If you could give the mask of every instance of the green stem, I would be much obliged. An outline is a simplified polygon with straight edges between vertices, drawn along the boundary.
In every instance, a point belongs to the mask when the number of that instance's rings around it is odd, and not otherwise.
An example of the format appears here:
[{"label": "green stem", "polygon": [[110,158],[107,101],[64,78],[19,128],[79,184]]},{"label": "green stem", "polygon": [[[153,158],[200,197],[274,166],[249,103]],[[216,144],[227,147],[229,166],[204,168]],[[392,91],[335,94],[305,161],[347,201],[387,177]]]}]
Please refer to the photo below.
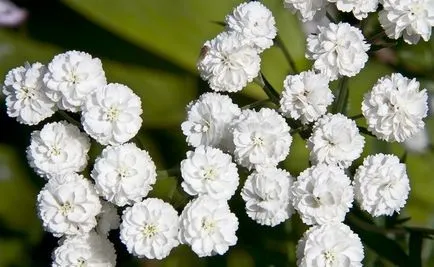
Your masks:
[{"label": "green stem", "polygon": [[240,109],[249,109],[257,107],[260,107],[264,105],[262,104],[265,104],[271,101],[270,99],[262,99],[264,100],[259,100],[247,105],[244,106]]},{"label": "green stem", "polygon": [[332,22],[336,24],[338,23],[337,19],[333,17],[330,13],[330,12],[327,11],[326,13],[326,17]]},{"label": "green stem", "polygon": [[277,35],[276,38],[276,43],[279,47],[283,53],[290,66],[291,70],[293,74],[298,73],[298,71],[295,62],[289,52],[284,43],[279,35]]},{"label": "green stem", "polygon": [[67,113],[66,112],[62,110],[58,110],[58,114],[70,123],[75,125],[76,126],[80,129],[82,129],[82,126],[80,122],[75,119]]},{"label": "green stem", "polygon": [[178,166],[168,169],[162,170],[157,171],[157,177],[160,178],[167,178],[175,176],[178,176],[180,173],[180,167]]},{"label": "green stem", "polygon": [[360,133],[373,137],[377,137],[371,133],[367,128],[361,126],[357,126],[359,130]]},{"label": "green stem", "polygon": [[349,117],[350,119],[355,120],[359,119],[364,117],[363,114],[360,114],[356,115]]},{"label": "green stem", "polygon": [[258,76],[254,81],[259,85],[260,85],[271,101],[278,106],[280,105],[280,95],[271,85],[266,79],[262,73],[261,71],[260,74]]},{"label": "green stem", "polygon": [[339,82],[338,92],[336,102],[333,109],[333,113],[340,113],[344,114],[346,113],[345,111],[349,94],[348,85],[348,78],[346,77],[342,77]]}]

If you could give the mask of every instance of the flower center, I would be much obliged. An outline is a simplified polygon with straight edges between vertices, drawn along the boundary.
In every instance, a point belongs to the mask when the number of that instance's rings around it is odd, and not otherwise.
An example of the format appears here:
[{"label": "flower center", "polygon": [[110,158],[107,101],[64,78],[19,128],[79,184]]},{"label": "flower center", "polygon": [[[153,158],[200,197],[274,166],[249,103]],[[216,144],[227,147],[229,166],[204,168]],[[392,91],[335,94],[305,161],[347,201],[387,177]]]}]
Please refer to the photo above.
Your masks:
[{"label": "flower center", "polygon": [[85,267],[86,265],[86,260],[82,258],[78,259],[77,263],[77,267]]},{"label": "flower center", "polygon": [[117,120],[120,114],[120,112],[119,108],[115,106],[111,106],[106,112],[106,119],[113,122]]},{"label": "flower center", "polygon": [[254,137],[253,138],[253,144],[256,146],[260,146],[264,145],[264,139],[261,137],[256,136]]},{"label": "flower center", "polygon": [[147,224],[144,226],[142,231],[144,236],[147,238],[151,238],[155,236],[158,232],[158,229],[156,225],[151,223],[149,224]]},{"label": "flower center", "polygon": [[62,151],[58,145],[57,144],[53,144],[49,149],[48,152],[48,156],[51,157],[55,157],[60,156],[60,155]]},{"label": "flower center", "polygon": [[129,168],[125,167],[120,167],[116,170],[118,174],[119,179],[120,178],[123,179],[130,176],[130,172]]},{"label": "flower center", "polygon": [[23,88],[22,86],[21,92],[22,92],[19,96],[19,98],[24,99],[30,99],[35,97],[35,93],[33,89],[34,88],[32,88],[25,86]]},{"label": "flower center", "polygon": [[78,76],[75,72],[76,71],[71,71],[69,77],[68,76],[68,81],[75,85],[75,84],[79,83],[80,80]]},{"label": "flower center", "polygon": [[330,264],[334,263],[336,260],[336,256],[335,252],[331,250],[328,250],[323,253],[323,254],[326,262]]},{"label": "flower center", "polygon": [[202,221],[202,229],[209,234],[214,232],[216,227],[216,225],[215,221],[212,220],[207,218],[203,218]]},{"label": "flower center", "polygon": [[193,129],[194,131],[199,133],[202,132],[204,133],[208,131],[209,129],[209,123],[205,122],[204,124],[199,124],[201,123],[195,124]]},{"label": "flower center", "polygon": [[62,206],[61,204],[60,211],[62,214],[62,215],[66,216],[72,209],[72,205],[68,202],[65,202]]},{"label": "flower center", "polygon": [[216,178],[217,174],[216,170],[214,168],[210,167],[204,169],[202,175],[204,179],[208,181],[209,180],[214,180]]}]

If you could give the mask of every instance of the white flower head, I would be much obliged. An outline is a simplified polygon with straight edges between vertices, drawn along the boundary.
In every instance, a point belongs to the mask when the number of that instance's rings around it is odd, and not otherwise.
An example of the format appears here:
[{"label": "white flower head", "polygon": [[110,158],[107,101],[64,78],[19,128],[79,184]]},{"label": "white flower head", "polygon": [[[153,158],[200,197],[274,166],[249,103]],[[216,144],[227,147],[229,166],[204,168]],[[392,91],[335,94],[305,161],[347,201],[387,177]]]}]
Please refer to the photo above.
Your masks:
[{"label": "white flower head", "polygon": [[93,231],[88,234],[70,237],[63,239],[60,244],[54,251],[52,256],[53,260],[52,267],[79,267],[83,266],[90,267],[116,267],[116,252],[113,244],[108,239],[103,236],[100,236]]},{"label": "white flower head", "polygon": [[248,177],[241,192],[241,196],[246,203],[246,211],[248,216],[257,222],[262,225],[275,226],[289,218],[290,218],[294,210],[292,206],[292,201],[290,191],[293,182],[293,178],[289,173],[284,170],[273,167],[265,168],[259,171],[255,171],[251,174]]},{"label": "white flower head", "polygon": [[46,70],[45,66],[39,63],[30,64],[26,63],[24,66],[18,67],[11,70],[6,75],[3,87],[3,93],[6,97],[7,114],[11,117],[16,117],[18,122],[29,125],[34,125],[53,115],[57,108],[55,103],[46,96],[44,92],[46,90],[45,85],[42,80]]},{"label": "white flower head", "polygon": [[153,198],[148,198],[141,202],[136,203],[131,207],[125,208],[122,218],[122,222],[120,228],[120,239],[126,246],[128,251],[139,258],[145,257],[149,259],[161,259],[167,257],[172,249],[180,244],[177,238],[179,226],[179,219],[176,210],[169,204],[159,199]]},{"label": "white flower head", "polygon": [[327,112],[327,108],[333,101],[334,97],[328,85],[329,82],[328,77],[321,73],[317,74],[313,71],[307,71],[296,75],[288,75],[284,81],[284,89],[280,103],[280,110],[286,117],[290,117],[294,119],[300,119],[303,124],[309,123],[314,121]]},{"label": "white flower head", "polygon": [[106,236],[107,236],[111,230],[118,229],[120,224],[120,217],[117,212],[116,206],[109,202],[102,200],[101,201],[102,206],[101,213],[96,217],[97,221],[96,231],[99,235]]},{"label": "white flower head", "polygon": [[362,261],[364,257],[364,252],[362,243],[359,237],[347,225],[340,223],[317,226],[314,226],[307,230],[297,245],[297,265],[301,267],[321,267],[325,266],[344,267],[362,267]]},{"label": "white flower head", "polygon": [[427,152],[431,144],[430,137],[426,127],[407,139],[403,142],[403,145],[407,151],[413,152],[416,153],[422,153]]},{"label": "white flower head", "polygon": [[225,17],[227,26],[230,31],[235,31],[241,34],[247,43],[249,43],[258,49],[258,53],[270,47],[273,45],[273,40],[277,34],[277,30],[275,24],[275,20],[270,10],[261,3],[257,1],[252,1],[250,2],[246,2],[239,5],[234,9],[232,13]]},{"label": "white flower head", "polygon": [[236,232],[238,228],[238,219],[230,210],[226,201],[212,199],[208,196],[201,196],[189,202],[184,209],[180,217],[180,225],[179,240],[184,244],[189,244],[194,252],[200,257],[210,256],[218,254],[222,255],[232,246],[236,244],[237,240]]},{"label": "white flower head", "polygon": [[141,127],[142,119],[140,116],[142,114],[141,101],[139,97],[128,87],[124,85],[115,83],[111,83],[101,88],[88,96],[83,106],[82,119],[82,123],[85,131],[98,142],[103,145],[118,145],[127,142],[136,135]]},{"label": "white flower head", "polygon": [[181,124],[182,131],[187,138],[187,142],[193,147],[197,147],[201,145],[217,147],[227,151],[233,150],[233,140],[231,131],[228,130],[233,120],[239,116],[241,112],[240,108],[232,102],[231,98],[226,95],[222,95],[217,93],[205,93],[199,97],[199,99],[191,103],[188,107],[187,116],[187,120]]},{"label": "white flower head", "polygon": [[367,17],[368,13],[375,12],[378,6],[379,0],[366,0],[362,1],[358,0],[327,0],[330,2],[336,3],[337,9],[344,12],[352,12],[356,19],[361,20]]},{"label": "white flower head", "polygon": [[284,0],[284,6],[290,10],[295,14],[304,22],[310,21],[319,16],[320,15],[316,15],[320,13],[325,13],[327,2],[326,0]]},{"label": "white flower head", "polygon": [[99,198],[91,183],[81,175],[74,173],[56,176],[51,177],[39,194],[37,200],[38,213],[43,223],[44,228],[58,238],[63,235],[81,235],[90,231],[96,226],[97,222],[96,217],[101,211],[101,206]]},{"label": "white flower head", "polygon": [[361,154],[365,143],[364,138],[360,133],[355,122],[343,115],[338,113],[339,114],[327,114],[320,118],[315,124],[313,128],[313,132],[311,136],[308,140],[307,145],[310,151],[310,159],[313,164],[324,163],[336,165],[342,168],[348,168],[354,160],[358,158]]},{"label": "white flower head", "polygon": [[417,44],[422,36],[423,41],[429,41],[434,23],[434,0],[382,0],[383,10],[379,12],[379,20],[386,33],[389,38],[396,39],[402,36],[405,42],[411,44]]},{"label": "white flower head", "polygon": [[410,189],[409,180],[406,171],[406,165],[399,162],[399,158],[393,155],[385,155],[380,153],[366,157],[362,165],[356,170],[354,178],[355,197],[360,204],[362,209],[365,210],[373,216],[391,215],[395,212],[399,212],[401,208],[405,205]]},{"label": "white flower head", "polygon": [[17,6],[12,2],[8,0],[1,0],[0,3],[0,26],[5,27],[15,27],[17,26],[26,20],[28,13],[26,10],[21,8]]},{"label": "white flower head", "polygon": [[346,214],[352,206],[353,198],[353,188],[350,180],[343,170],[335,166],[323,164],[318,164],[303,171],[294,183],[291,190],[294,208],[298,211],[303,222],[309,225],[343,222]]},{"label": "white flower head", "polygon": [[211,89],[215,91],[232,92],[236,92],[241,90],[259,74],[261,60],[256,49],[245,43],[244,37],[236,32],[232,31],[230,32],[223,32],[213,39],[205,43],[202,49],[203,54],[197,65],[198,69],[203,80],[207,81]]},{"label": "white flower head", "polygon": [[181,161],[181,172],[183,180],[181,185],[185,192],[194,196],[208,195],[213,198],[217,199],[228,200],[233,196],[239,183],[239,178],[236,165],[232,161],[232,157],[228,154],[224,153],[219,149],[207,146],[199,146],[193,151],[187,151],[187,158]]},{"label": "white flower head", "polygon": [[64,174],[74,172],[79,172],[83,170],[87,164],[88,156],[88,152],[90,148],[90,139],[75,126],[64,121],[45,124],[41,130],[32,132],[30,145],[27,149],[26,153],[30,166],[33,167],[38,174],[44,177],[48,177],[50,175]]},{"label": "white flower head", "polygon": [[108,146],[103,150],[101,155],[96,159],[94,167],[90,176],[95,180],[96,191],[107,200],[119,206],[129,205],[142,200],[152,188],[152,186],[156,181],[156,167],[147,151],[139,149],[134,143],[129,143],[117,146]]},{"label": "white flower head", "polygon": [[427,117],[428,107],[428,96],[425,88],[419,92],[419,83],[414,79],[410,80],[399,73],[394,73],[389,76],[381,77],[369,92],[365,94],[362,104],[362,112],[367,121],[369,130],[380,139],[390,142],[396,141],[401,143],[423,129],[424,125],[423,118]]},{"label": "white flower head", "polygon": [[74,51],[68,51],[68,52],[55,56],[52,61],[48,64],[48,70],[43,79],[43,80],[47,87],[46,95],[51,99],[56,102],[59,108],[73,112],[77,112],[81,110],[86,97],[94,91],[107,83],[101,61],[97,58],[92,58],[92,56],[84,52]]},{"label": "white flower head", "polygon": [[267,108],[263,108],[257,112],[253,110],[244,110],[238,119],[234,123],[234,127],[233,131],[235,150],[234,154],[237,162],[241,165],[250,169],[254,167],[257,168],[263,166],[275,166],[286,158],[289,152],[292,139],[290,132],[290,128],[283,117],[274,110]]},{"label": "white flower head", "polygon": [[363,34],[358,28],[354,27],[347,23],[341,23],[337,24],[331,23],[326,27],[319,26],[320,32],[317,34],[312,34],[307,37],[307,48],[306,57],[311,60],[315,60],[313,67],[317,70],[326,75],[332,80],[336,80],[339,75],[351,77],[357,75],[364,66],[368,59],[367,51],[369,50],[370,45],[366,43]]}]

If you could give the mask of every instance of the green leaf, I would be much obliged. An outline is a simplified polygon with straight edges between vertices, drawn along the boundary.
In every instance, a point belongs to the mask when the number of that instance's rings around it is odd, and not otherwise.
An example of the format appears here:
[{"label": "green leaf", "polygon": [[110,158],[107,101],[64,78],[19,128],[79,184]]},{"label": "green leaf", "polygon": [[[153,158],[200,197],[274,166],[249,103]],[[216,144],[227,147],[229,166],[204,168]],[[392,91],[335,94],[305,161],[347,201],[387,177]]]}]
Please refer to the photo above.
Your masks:
[{"label": "green leaf", "polygon": [[423,234],[420,232],[413,232],[410,234],[409,245],[409,252],[410,262],[412,267],[421,267],[422,265],[421,253],[422,253]]},{"label": "green leaf", "polygon": [[[182,121],[185,116],[185,105],[194,98],[196,94],[196,78],[192,75],[178,74],[150,69],[134,65],[130,65],[102,58],[103,65],[108,81],[111,82],[123,83],[132,88],[141,98],[143,112],[142,116],[143,120],[143,127],[158,128],[177,125]],[[46,45],[26,38],[18,34],[5,31],[0,31],[0,37],[3,47],[7,51],[3,54],[0,66],[0,73],[5,73],[14,67],[21,65],[27,61],[32,62],[39,61],[45,65],[57,54],[62,52],[59,47]]]},{"label": "green leaf", "polygon": [[350,226],[353,231],[358,234],[364,244],[368,246],[381,256],[398,266],[405,267],[412,266],[409,263],[409,257],[401,247],[393,240],[387,237],[383,234],[377,231],[377,229],[382,229],[361,220],[351,214],[348,214],[345,223]]}]

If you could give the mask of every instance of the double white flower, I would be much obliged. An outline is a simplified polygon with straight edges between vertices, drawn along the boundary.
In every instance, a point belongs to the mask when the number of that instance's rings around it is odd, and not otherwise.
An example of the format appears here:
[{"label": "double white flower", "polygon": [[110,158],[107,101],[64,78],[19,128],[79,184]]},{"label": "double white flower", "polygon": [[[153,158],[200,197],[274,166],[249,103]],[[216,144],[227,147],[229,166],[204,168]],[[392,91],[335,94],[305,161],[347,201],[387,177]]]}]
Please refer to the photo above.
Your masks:
[{"label": "double white flower", "polygon": [[398,73],[394,73],[389,76],[381,77],[369,92],[365,94],[362,104],[362,112],[367,121],[369,130],[380,139],[391,142],[393,141],[402,142],[422,130],[424,126],[423,118],[427,117],[428,107],[428,96],[425,88],[419,92],[419,83],[414,79],[411,80]]},{"label": "double white flower", "polygon": [[236,161],[241,165],[249,169],[270,166],[276,166],[279,162],[284,160],[289,153],[292,137],[290,134],[290,128],[283,117],[274,110],[267,108],[263,108],[257,112],[253,110],[244,110],[239,117],[234,123],[233,134],[235,149],[234,153]]},{"label": "double white flower", "polygon": [[32,132],[30,145],[27,149],[27,156],[30,166],[32,166],[38,174],[47,178],[51,175],[67,174],[73,172],[79,172],[83,170],[87,164],[88,156],[87,154],[90,148],[90,139],[75,126],[64,121],[45,124],[41,130]]},{"label": "double white flower", "polygon": [[368,59],[367,52],[371,46],[365,42],[365,39],[362,33],[358,28],[354,27],[347,23],[341,23],[337,24],[331,23],[326,27],[319,26],[320,33],[309,35],[307,39],[307,48],[306,57],[311,60],[315,60],[313,67],[317,70],[326,75],[332,80],[336,80],[340,76],[345,76],[352,77],[359,73],[364,66]]},{"label": "double white flower", "polygon": [[7,74],[4,82],[3,93],[6,97],[7,114],[11,117],[16,117],[18,122],[30,125],[34,125],[51,116],[57,110],[56,103],[51,100],[45,95],[46,89],[45,85],[42,80],[45,74],[46,70],[45,66],[40,63],[35,63],[31,65],[27,63],[23,66],[12,69]]},{"label": "double white flower", "polygon": [[354,178],[355,195],[357,200],[360,204],[362,209],[374,216],[391,215],[395,212],[399,212],[401,208],[405,205],[410,189],[409,180],[406,171],[406,165],[399,162],[399,158],[393,155],[376,154],[365,158],[363,164],[356,171]]},{"label": "double white flower", "polygon": [[179,240],[185,244],[189,244],[194,252],[200,257],[216,255],[217,254],[222,255],[232,246],[236,244],[237,240],[236,232],[238,228],[238,219],[230,210],[226,201],[217,200],[213,199],[208,196],[201,196],[189,202],[185,207],[180,217],[180,224]]},{"label": "double white flower", "polygon": [[303,222],[309,225],[335,223],[342,222],[346,214],[352,206],[353,198],[353,188],[350,180],[343,170],[335,166],[323,164],[319,164],[309,168],[302,172],[297,178],[292,187],[291,191],[294,207],[298,212]]},{"label": "double white flower", "polygon": [[241,192],[241,196],[246,203],[246,211],[248,216],[257,222],[262,225],[275,226],[289,218],[294,211],[292,204],[292,200],[290,192],[293,181],[293,177],[289,173],[284,170],[272,167],[259,171],[255,171],[251,174],[248,177]]}]

